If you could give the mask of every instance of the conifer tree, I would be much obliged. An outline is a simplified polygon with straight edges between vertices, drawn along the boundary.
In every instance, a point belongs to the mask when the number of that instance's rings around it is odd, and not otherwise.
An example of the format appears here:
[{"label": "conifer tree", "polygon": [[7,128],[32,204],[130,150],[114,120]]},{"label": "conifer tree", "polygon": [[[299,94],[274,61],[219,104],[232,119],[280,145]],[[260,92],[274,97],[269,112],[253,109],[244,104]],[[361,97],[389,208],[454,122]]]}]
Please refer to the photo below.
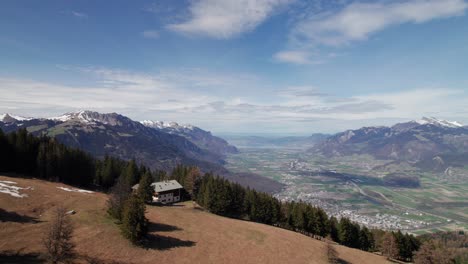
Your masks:
[{"label": "conifer tree", "polygon": [[332,240],[338,243],[340,243],[339,235],[338,222],[336,218],[335,217],[331,217],[329,223],[329,233]]},{"label": "conifer tree", "polygon": [[126,167],[123,172],[123,174],[129,186],[133,186],[135,184],[140,180],[140,176],[139,169],[137,165],[135,160],[131,159],[133,160],[129,161]]},{"label": "conifer tree", "polygon": [[355,248],[359,248],[359,225],[356,224],[351,222],[348,218],[341,218],[340,221],[339,227],[340,231],[340,240],[342,244],[346,246]]},{"label": "conifer tree", "polygon": [[148,221],[145,216],[145,204],[143,200],[139,197],[135,195],[131,195],[131,197],[126,201],[123,212],[122,224],[121,226],[122,234],[134,244],[139,244],[146,235],[148,231]]},{"label": "conifer tree", "polygon": [[367,227],[363,227],[359,232],[359,243],[360,249],[367,251],[368,251],[374,247],[374,239],[372,234],[368,229]]},{"label": "conifer tree", "polygon": [[150,185],[153,183],[153,182],[151,174],[147,171],[142,177],[139,183],[138,189],[138,193],[139,197],[143,199],[144,202],[152,202],[154,191],[154,187]]}]

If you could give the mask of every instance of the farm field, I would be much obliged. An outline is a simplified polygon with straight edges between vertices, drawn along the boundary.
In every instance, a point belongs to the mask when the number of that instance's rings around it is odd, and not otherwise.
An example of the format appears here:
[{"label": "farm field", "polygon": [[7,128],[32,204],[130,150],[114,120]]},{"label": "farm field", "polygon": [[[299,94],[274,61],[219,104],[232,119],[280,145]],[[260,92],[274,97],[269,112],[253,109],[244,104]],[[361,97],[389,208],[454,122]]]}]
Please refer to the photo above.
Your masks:
[{"label": "farm field", "polygon": [[[286,200],[299,200],[308,201],[325,209],[329,214],[337,216],[346,216],[358,222],[374,227],[386,229],[400,229],[417,234],[436,231],[461,230],[468,230],[468,170],[464,168],[453,168],[450,175],[439,174],[421,171],[409,164],[394,164],[390,161],[377,160],[367,155],[356,155],[329,159],[295,149],[272,149],[246,148],[240,150],[240,154],[233,154],[228,157],[227,169],[237,172],[252,172],[279,181],[287,186],[281,191],[275,194],[278,198]],[[403,173],[407,175],[414,175],[420,178],[421,186],[417,188],[392,187],[383,183],[382,177],[390,173]]]},{"label": "farm field", "polygon": [[[75,210],[76,214],[71,216],[75,229],[73,239],[77,246],[76,250],[81,256],[93,258],[100,263],[221,263],[327,263],[325,243],[293,232],[265,225],[226,218],[211,214],[195,208],[191,202],[183,203],[165,207],[148,206],[146,215],[150,222],[150,246],[146,248],[136,248],[121,236],[118,227],[105,214],[107,195],[101,193],[80,191],[69,186],[32,179],[26,179],[0,176],[1,189],[0,196],[0,263],[42,263],[37,254],[42,253],[41,238],[55,207],[62,205],[71,210]],[[340,258],[347,263],[387,263],[384,258],[373,254],[340,246],[336,246]]]}]

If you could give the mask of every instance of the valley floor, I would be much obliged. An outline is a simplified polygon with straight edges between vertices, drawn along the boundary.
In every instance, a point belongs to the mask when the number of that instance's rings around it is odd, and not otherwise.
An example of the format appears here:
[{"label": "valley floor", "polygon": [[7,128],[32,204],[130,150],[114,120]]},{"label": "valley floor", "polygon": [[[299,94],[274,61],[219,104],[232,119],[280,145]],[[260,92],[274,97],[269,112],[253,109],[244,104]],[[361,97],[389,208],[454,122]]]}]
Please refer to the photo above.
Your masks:
[{"label": "valley floor", "polygon": [[[81,192],[63,184],[47,182],[35,179],[28,179],[0,176],[0,263],[23,261],[30,263],[41,262],[34,256],[43,252],[41,239],[55,207],[62,205],[71,210],[75,210],[76,214],[71,216],[75,229],[73,239],[77,246],[76,250],[80,255],[94,258],[106,263],[286,263],[327,263],[326,243],[293,232],[261,224],[231,219],[211,214],[198,209],[190,202],[165,207],[147,206],[147,217],[150,222],[150,248],[134,247],[120,235],[118,228],[106,214],[106,194]],[[357,263],[368,264],[387,263],[384,258],[373,254],[340,246],[335,246],[343,263]],[[14,258],[6,255],[18,252],[18,257]]]}]

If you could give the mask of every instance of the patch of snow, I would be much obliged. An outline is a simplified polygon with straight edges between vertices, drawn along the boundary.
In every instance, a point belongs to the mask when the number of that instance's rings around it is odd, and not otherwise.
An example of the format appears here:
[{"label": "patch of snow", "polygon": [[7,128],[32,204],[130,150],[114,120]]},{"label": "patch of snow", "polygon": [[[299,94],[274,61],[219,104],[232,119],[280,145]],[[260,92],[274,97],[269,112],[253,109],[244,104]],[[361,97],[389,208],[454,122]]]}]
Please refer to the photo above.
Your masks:
[{"label": "patch of snow", "polygon": [[32,187],[28,187],[24,188],[23,187],[13,186],[18,184],[16,182],[8,181],[0,181],[0,193],[8,194],[12,196],[17,198],[21,198],[28,197],[28,195],[26,194],[20,194],[20,190],[33,190],[33,188]]},{"label": "patch of snow", "polygon": [[455,128],[463,127],[463,125],[456,121],[450,121],[439,119],[432,117],[423,117],[422,119],[415,121],[417,123],[421,125],[423,125],[430,124],[444,127]]},{"label": "patch of snow", "polygon": [[18,121],[26,121],[34,119],[34,118],[20,116],[14,115],[7,113],[3,113],[5,114],[0,114],[0,121],[3,121],[6,117],[8,120],[8,116],[9,117]]},{"label": "patch of snow", "polygon": [[11,184],[18,184],[16,182],[10,181],[0,181],[0,183]]},{"label": "patch of snow", "polygon": [[34,119],[34,118],[19,116],[13,115],[11,115],[9,116],[19,121],[26,121]]},{"label": "patch of snow", "polygon": [[141,121],[140,123],[147,127],[149,127],[159,129],[163,129],[168,128],[174,130],[193,130],[195,127],[191,125],[187,124],[181,125],[176,122],[165,122],[161,121],[143,120],[145,121]]},{"label": "patch of snow", "polygon": [[70,192],[88,193],[95,193],[92,191],[85,190],[74,188],[60,187],[56,187],[59,189]]},{"label": "patch of snow", "polygon": [[66,122],[72,120],[76,120],[85,123],[89,123],[94,121],[96,121],[91,118],[88,118],[87,111],[80,111],[76,112],[72,112],[66,113],[60,116],[56,117],[48,118],[52,120]]},{"label": "patch of snow", "polygon": [[107,125],[111,125],[113,126],[122,124],[119,119],[119,115],[115,114],[116,113],[100,114],[100,113],[87,110],[82,110],[82,111],[67,113],[61,116],[49,118],[49,120],[62,121],[62,122],[73,121],[85,124],[94,125],[98,123]]}]

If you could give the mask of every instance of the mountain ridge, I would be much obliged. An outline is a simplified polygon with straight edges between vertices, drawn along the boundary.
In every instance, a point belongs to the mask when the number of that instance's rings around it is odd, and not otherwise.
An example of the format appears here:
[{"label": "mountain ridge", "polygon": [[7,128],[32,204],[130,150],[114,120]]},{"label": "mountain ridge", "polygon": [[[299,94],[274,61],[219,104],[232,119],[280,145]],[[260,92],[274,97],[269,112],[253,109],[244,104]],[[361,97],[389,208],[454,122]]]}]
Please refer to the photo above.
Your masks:
[{"label": "mountain ridge", "polygon": [[153,169],[168,169],[180,163],[198,165],[206,171],[212,170],[221,172],[225,171],[221,165],[225,162],[216,154],[200,148],[182,136],[167,133],[149,128],[140,123],[117,113],[109,113],[103,114],[91,111],[79,111],[67,113],[59,117],[45,118],[23,118],[17,119],[8,114],[3,115],[0,126],[5,132],[13,131],[23,128],[34,134],[55,137],[64,144],[82,149],[98,157],[110,154],[127,160],[134,158],[138,159]]},{"label": "mountain ridge", "polygon": [[[417,121],[412,121],[396,124],[392,126],[364,127],[353,130],[348,130],[336,134],[308,150],[311,152],[315,152],[323,154],[330,157],[335,156],[344,156],[356,154],[369,154],[379,159],[386,159],[411,162],[432,170],[444,170],[451,166],[460,166],[468,164],[468,159],[464,158],[468,152],[468,129],[458,122],[453,122],[432,118],[424,118]],[[434,160],[439,160],[439,162],[430,162]]]}]

